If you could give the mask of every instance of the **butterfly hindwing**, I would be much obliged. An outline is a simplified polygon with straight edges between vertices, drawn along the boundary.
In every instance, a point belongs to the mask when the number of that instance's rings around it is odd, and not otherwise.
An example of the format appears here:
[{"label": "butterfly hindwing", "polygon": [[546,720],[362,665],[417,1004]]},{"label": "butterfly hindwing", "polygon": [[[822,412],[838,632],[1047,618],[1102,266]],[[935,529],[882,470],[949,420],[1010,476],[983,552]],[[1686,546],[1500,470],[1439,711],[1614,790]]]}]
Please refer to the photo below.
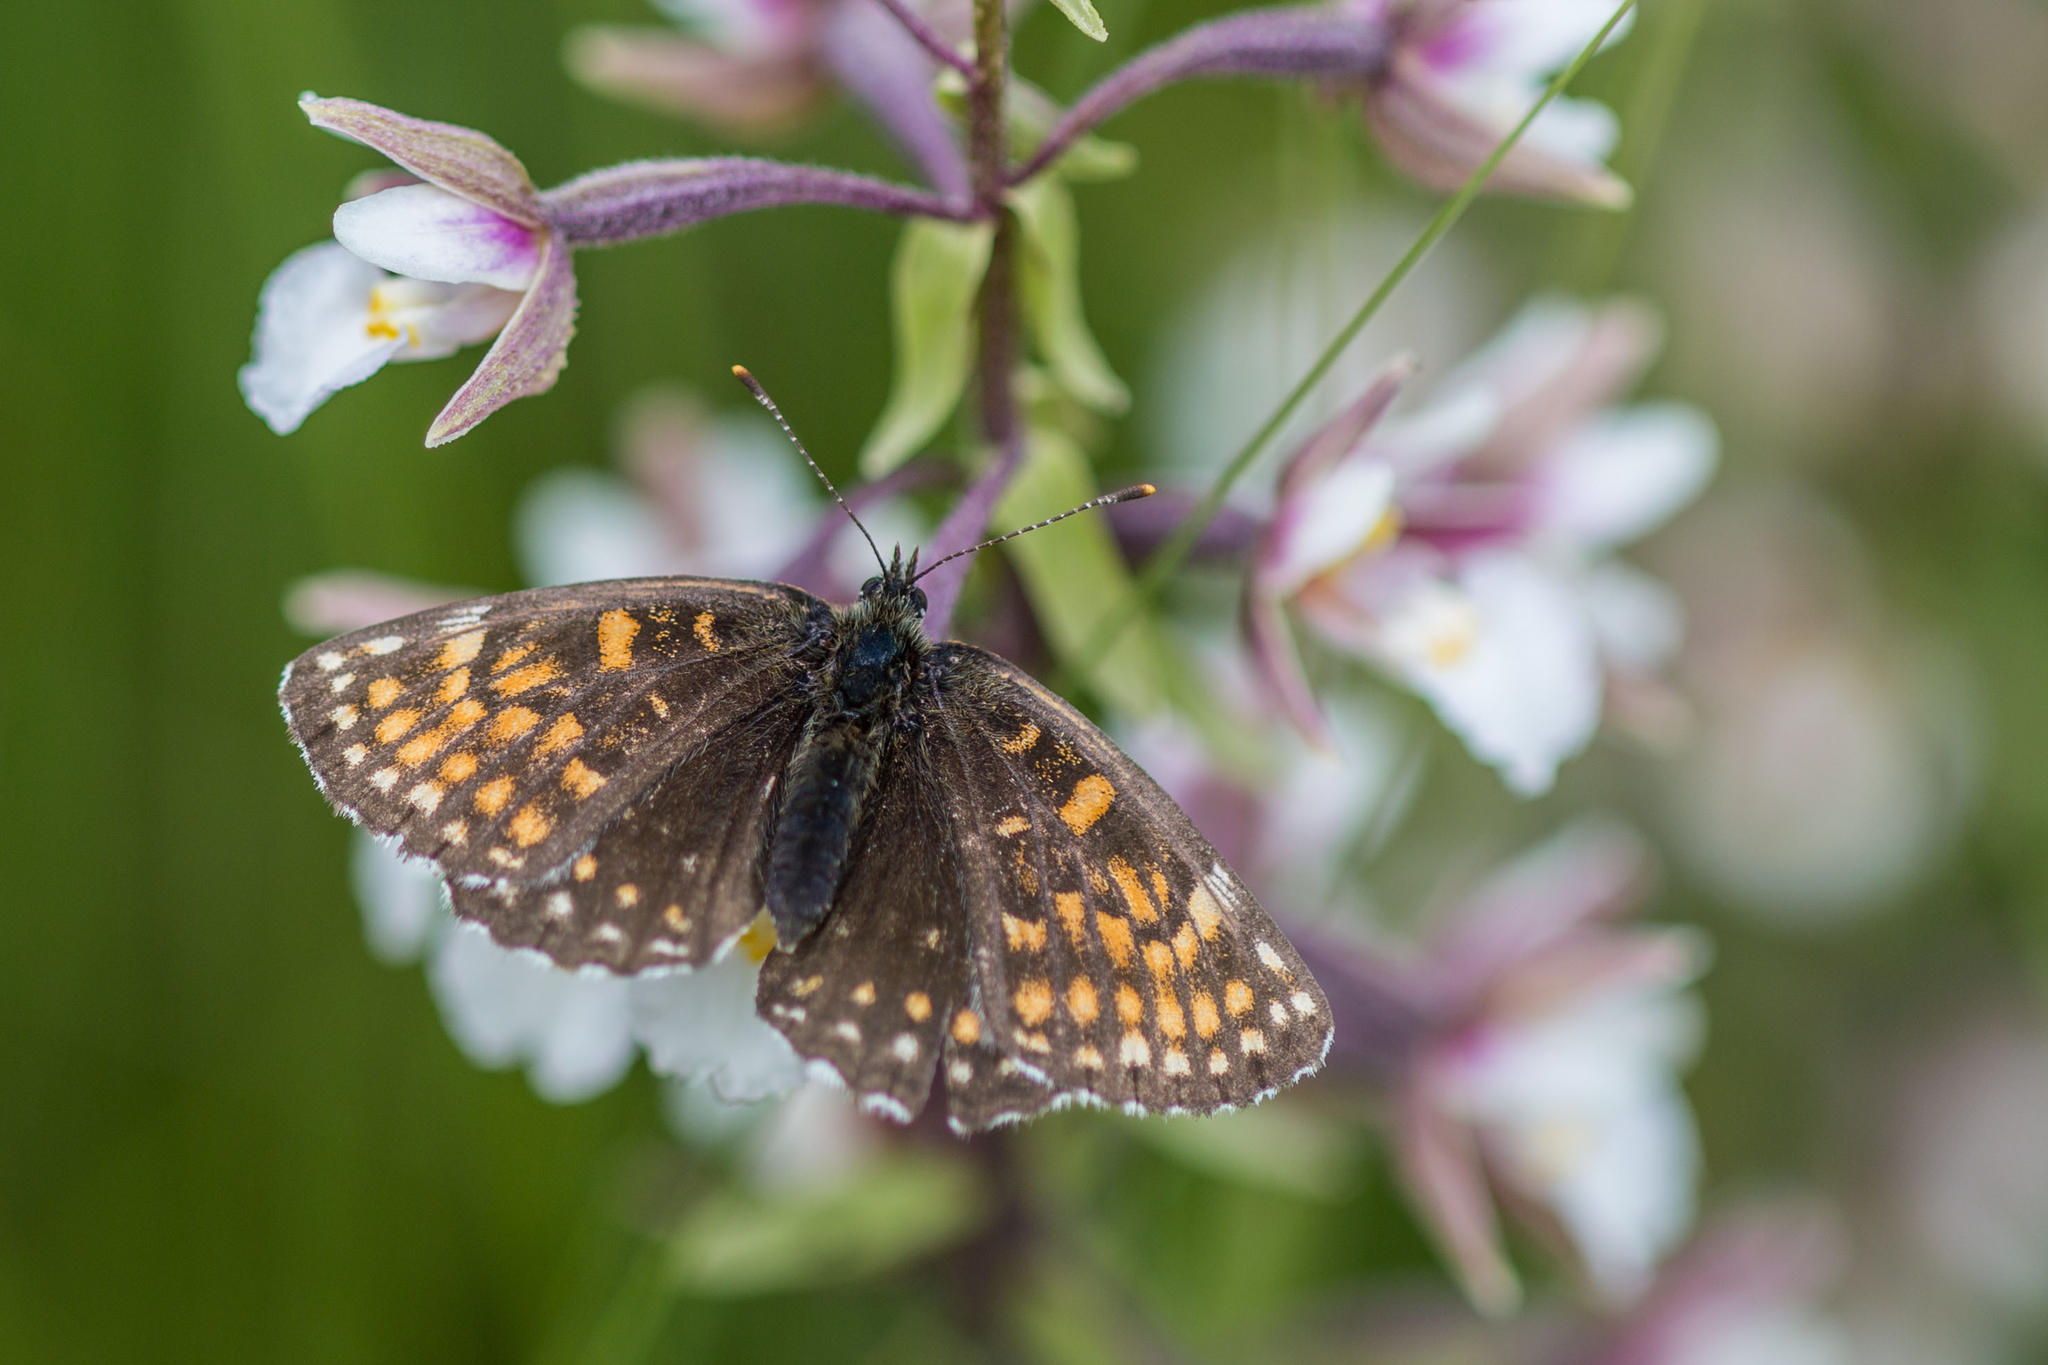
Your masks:
[{"label": "butterfly hindwing", "polygon": [[1141,1112],[1209,1112],[1256,1101],[1320,1065],[1331,1036],[1327,1002],[1298,956],[1249,891],[1159,786],[1080,713],[1006,660],[975,647],[948,643],[934,653],[939,695],[931,719],[934,776],[946,791],[961,864],[971,975],[985,1010],[989,1041],[1044,1082],[1054,1096],[1101,1101]]},{"label": "butterfly hindwing", "polygon": [[452,905],[458,916],[483,924],[504,946],[537,948],[561,966],[600,965],[623,974],[651,968],[701,965],[749,926],[762,906],[762,859],[778,785],[801,733],[808,707],[789,700],[802,681],[793,667],[755,712],[721,731],[658,779],[642,799],[625,809],[553,883],[450,886]]},{"label": "butterfly hindwing", "polygon": [[888,756],[880,785],[865,806],[845,877],[826,919],[792,948],[775,951],[763,964],[757,995],[757,1010],[807,1060],[830,1067],[866,1107],[905,1122],[923,1110],[946,1036],[974,1027],[959,1017],[968,1008],[965,925],[961,911],[959,874],[944,806],[946,794],[934,787],[923,737],[904,736]]},{"label": "butterfly hindwing", "polygon": [[528,884],[553,880],[673,764],[789,686],[791,666],[830,634],[829,607],[795,587],[738,581],[666,578],[536,589],[439,607],[317,645],[288,666],[280,695],[290,729],[331,802],[375,833],[398,838],[407,853],[434,859],[451,882]]}]

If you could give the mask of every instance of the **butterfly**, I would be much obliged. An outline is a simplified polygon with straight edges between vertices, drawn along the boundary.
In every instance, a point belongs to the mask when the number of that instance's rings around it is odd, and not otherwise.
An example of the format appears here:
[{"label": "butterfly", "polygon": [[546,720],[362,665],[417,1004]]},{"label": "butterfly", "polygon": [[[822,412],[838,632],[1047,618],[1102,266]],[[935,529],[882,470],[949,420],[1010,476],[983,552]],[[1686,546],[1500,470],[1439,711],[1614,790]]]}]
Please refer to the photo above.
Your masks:
[{"label": "butterfly", "polygon": [[[1328,1003],[1297,953],[1247,888],[1160,787],[1082,714],[1015,664],[968,643],[927,639],[917,561],[898,552],[845,609],[788,585],[684,576],[545,587],[436,607],[316,645],[286,667],[280,695],[286,721],[322,792],[348,818],[439,868],[455,913],[509,947],[536,949],[561,966],[625,973],[695,967],[721,956],[765,913],[777,945],[761,964],[756,1009],[805,1059],[854,1091],[865,1109],[908,1123],[941,1080],[948,1124],[966,1133],[1080,1102],[1144,1113],[1214,1113],[1263,1099],[1319,1067],[1332,1039]],[[786,431],[780,412],[744,371],[736,370]],[[1144,486],[1091,501],[1074,511],[1151,492]]]}]

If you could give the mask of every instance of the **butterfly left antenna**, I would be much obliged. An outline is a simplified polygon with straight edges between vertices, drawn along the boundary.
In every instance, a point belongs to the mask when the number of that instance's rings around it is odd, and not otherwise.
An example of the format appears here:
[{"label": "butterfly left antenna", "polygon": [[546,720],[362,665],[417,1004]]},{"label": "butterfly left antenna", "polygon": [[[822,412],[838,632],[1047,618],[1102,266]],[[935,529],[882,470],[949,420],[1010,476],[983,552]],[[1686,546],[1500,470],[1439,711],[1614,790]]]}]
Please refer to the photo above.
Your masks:
[{"label": "butterfly left antenna", "polygon": [[743,365],[733,365],[732,372],[762,406],[768,411],[797,450],[848,516],[867,542],[879,565],[887,573],[887,566],[871,536],[840,492],[809,453],[777,405],[759,382]]},{"label": "butterfly left antenna", "polygon": [[914,583],[945,563],[1053,524],[1093,508],[1136,500],[1153,495],[1157,490],[1152,484],[1139,484],[1097,497],[1059,514],[941,557],[917,572],[909,581]]}]

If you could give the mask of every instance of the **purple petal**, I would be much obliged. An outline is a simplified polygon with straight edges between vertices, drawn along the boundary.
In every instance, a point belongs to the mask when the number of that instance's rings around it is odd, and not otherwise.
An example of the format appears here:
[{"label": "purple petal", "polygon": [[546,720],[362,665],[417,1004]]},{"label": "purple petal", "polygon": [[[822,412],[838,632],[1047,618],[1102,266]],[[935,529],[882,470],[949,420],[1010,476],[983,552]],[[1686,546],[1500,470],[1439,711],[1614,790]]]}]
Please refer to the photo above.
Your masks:
[{"label": "purple petal", "polygon": [[663,114],[701,120],[735,135],[765,135],[790,129],[817,105],[825,88],[812,63],[800,55],[779,54],[740,56],[663,30],[590,24],[570,32],[564,62],[575,78],[595,91]]},{"label": "purple petal", "polygon": [[965,198],[971,189],[969,171],[950,121],[943,115],[933,95],[934,64],[915,41],[882,8],[866,0],[836,5],[825,19],[819,43],[819,59],[901,149],[932,187],[951,198]]},{"label": "purple petal", "polygon": [[1520,1300],[1520,1287],[1502,1248],[1501,1234],[1473,1134],[1446,1113],[1425,1072],[1404,1086],[1396,1101],[1394,1147],[1403,1182],[1427,1229],[1447,1256],[1468,1297],[1481,1311],[1495,1316],[1511,1312]]},{"label": "purple petal", "polygon": [[528,292],[478,368],[451,399],[429,428],[427,446],[439,446],[464,434],[497,409],[518,398],[543,392],[552,387],[566,361],[566,350],[573,332],[577,303],[570,247],[557,236],[543,238],[539,266]]},{"label": "purple petal", "polygon": [[583,175],[543,193],[541,203],[548,220],[567,242],[578,246],[613,244],[679,231],[711,219],[766,208],[805,203],[833,204],[876,212],[967,220],[975,216],[970,205],[857,174],[754,158],[706,158],[631,162]]},{"label": "purple petal", "polygon": [[[1406,173],[1433,189],[1452,192],[1481,167],[1512,127],[1470,112],[1418,52],[1396,54],[1389,79],[1376,83],[1365,102],[1366,116],[1389,158]],[[1626,208],[1633,198],[1628,185],[1601,166],[1559,155],[1524,137],[1505,155],[1485,186],[1495,192],[1579,201],[1599,208]]]},{"label": "purple petal", "polygon": [[1328,750],[1332,745],[1332,736],[1302,666],[1300,655],[1286,620],[1281,599],[1253,585],[1248,586],[1243,603],[1241,620],[1255,674],[1303,736],[1317,746]]},{"label": "purple petal", "polygon": [[466,600],[482,595],[478,590],[430,584],[365,570],[336,570],[301,579],[289,586],[282,606],[288,623],[306,635],[321,637],[353,631],[450,602]]},{"label": "purple petal", "polygon": [[528,226],[541,226],[542,220],[534,188],[522,164],[505,148],[481,132],[464,127],[417,119],[362,101],[343,98],[322,99],[308,94],[299,103],[313,124],[371,147],[425,180]]},{"label": "purple petal", "polygon": [[355,255],[402,276],[443,283],[480,283],[511,291],[524,291],[538,266],[540,232],[429,184],[397,187],[340,205],[332,216],[336,239]]}]

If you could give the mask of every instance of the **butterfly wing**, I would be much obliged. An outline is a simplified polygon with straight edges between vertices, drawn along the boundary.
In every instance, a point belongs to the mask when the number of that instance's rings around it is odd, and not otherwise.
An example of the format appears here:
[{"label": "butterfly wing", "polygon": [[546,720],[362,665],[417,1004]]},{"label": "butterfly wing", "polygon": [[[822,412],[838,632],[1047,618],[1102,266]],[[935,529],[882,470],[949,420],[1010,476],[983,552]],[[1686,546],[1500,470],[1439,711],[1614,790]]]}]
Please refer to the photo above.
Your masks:
[{"label": "butterfly wing", "polygon": [[933,786],[947,792],[966,920],[968,970],[983,1020],[983,1041],[1045,1086],[1042,1107],[1067,1099],[1104,1102],[1135,1112],[1213,1112],[1261,1099],[1320,1066],[1332,1036],[1327,1002],[1300,958],[1247,888],[1157,784],[1078,711],[1005,659],[971,646],[947,642],[933,654],[938,696],[929,723]]},{"label": "butterfly wing", "polygon": [[789,701],[800,680],[769,669],[741,687],[766,696],[752,713],[724,728],[656,780],[644,797],[620,813],[555,881],[535,884],[450,885],[451,902],[458,916],[483,924],[504,946],[537,948],[561,966],[598,965],[623,974],[655,967],[696,966],[708,961],[749,926],[763,906],[763,862],[776,792],[803,729],[809,706]]},{"label": "butterfly wing", "polygon": [[287,723],[324,793],[343,813],[376,833],[398,839],[407,853],[433,859],[452,883],[469,886],[530,885],[555,880],[667,772],[778,696],[799,713],[806,705],[796,684],[813,669],[830,633],[830,610],[821,600],[789,586],[711,579],[661,578],[537,589],[438,607],[317,645],[288,666],[280,691]]},{"label": "butterfly wing", "polygon": [[864,1107],[906,1123],[924,1108],[946,1034],[966,1002],[966,943],[960,872],[943,795],[931,780],[929,747],[919,735],[901,735],[885,759],[884,774],[860,821],[845,876],[824,920],[790,950],[773,952],[763,964],[757,994],[757,1010],[805,1059],[828,1066],[856,1095]]}]

